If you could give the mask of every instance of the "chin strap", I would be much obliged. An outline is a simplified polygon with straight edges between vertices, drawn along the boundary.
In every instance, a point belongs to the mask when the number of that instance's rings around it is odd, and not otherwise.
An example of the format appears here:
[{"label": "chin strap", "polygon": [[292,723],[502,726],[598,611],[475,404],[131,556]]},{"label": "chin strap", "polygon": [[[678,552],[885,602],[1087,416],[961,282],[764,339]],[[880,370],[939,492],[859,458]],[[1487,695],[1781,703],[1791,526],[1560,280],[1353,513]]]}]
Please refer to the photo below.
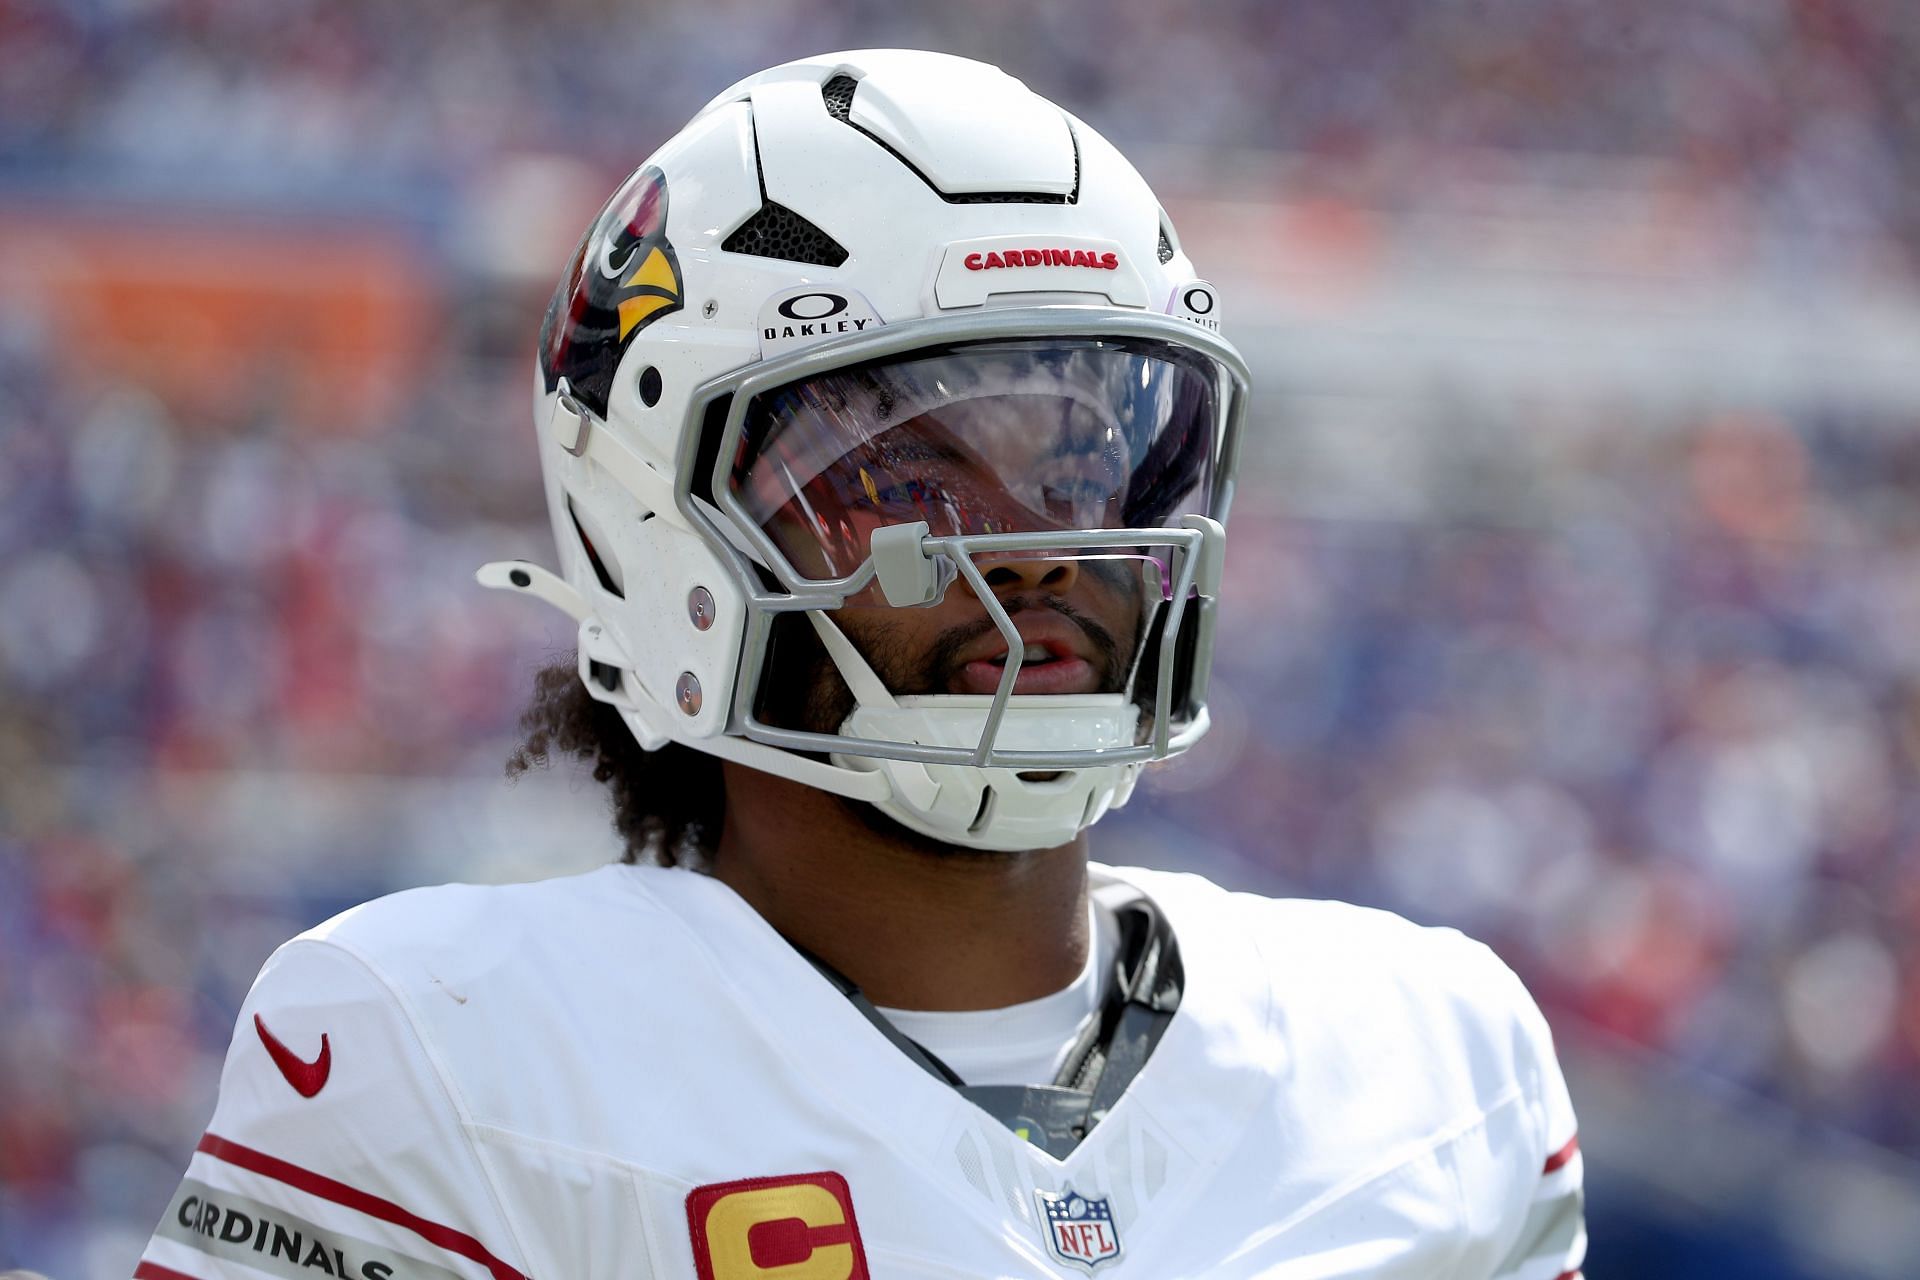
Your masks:
[{"label": "chin strap", "polygon": [[788,938],[789,944],[821,973],[882,1035],[912,1061],[1028,1141],[1059,1160],[1065,1158],[1110,1111],[1145,1064],[1178,1009],[1184,986],[1184,971],[1171,925],[1151,901],[1142,894],[1116,907],[1120,936],[1112,983],[1098,1015],[1089,1021],[1052,1085],[968,1085],[938,1057],[890,1023],[850,979]]},{"label": "chin strap", "polygon": [[823,610],[811,609],[805,615],[859,705],[894,710],[897,704],[893,695],[844,633]]}]

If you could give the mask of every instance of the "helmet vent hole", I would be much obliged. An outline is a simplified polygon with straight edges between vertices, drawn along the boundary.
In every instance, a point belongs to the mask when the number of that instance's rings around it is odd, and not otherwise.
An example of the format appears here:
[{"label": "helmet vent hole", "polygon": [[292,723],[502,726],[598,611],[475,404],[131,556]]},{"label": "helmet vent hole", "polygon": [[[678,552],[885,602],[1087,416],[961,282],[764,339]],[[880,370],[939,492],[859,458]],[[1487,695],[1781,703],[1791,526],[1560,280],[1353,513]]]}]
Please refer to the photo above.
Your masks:
[{"label": "helmet vent hole", "polygon": [[624,599],[624,592],[609,571],[581,523],[570,496],[568,502],[568,512],[570,520],[595,576],[603,590],[618,599]]},{"label": "helmet vent hole", "polygon": [[1163,264],[1170,262],[1176,253],[1166,226],[1163,222],[1160,228],[1157,252],[1158,261]]},{"label": "helmet vent hole", "polygon": [[830,236],[799,214],[769,200],[727,237],[721,246],[723,251],[815,265],[838,267],[848,258],[848,251]]},{"label": "helmet vent hole", "polygon": [[662,377],[657,367],[649,365],[640,371],[637,382],[637,389],[643,404],[650,409],[660,401],[663,389]]},{"label": "helmet vent hole", "polygon": [[822,94],[828,114],[843,122],[850,122],[850,108],[858,82],[853,77],[842,74],[829,79],[822,87]]},{"label": "helmet vent hole", "polygon": [[970,835],[979,835],[991,821],[996,798],[996,790],[989,785],[983,791],[979,807],[968,829]]}]

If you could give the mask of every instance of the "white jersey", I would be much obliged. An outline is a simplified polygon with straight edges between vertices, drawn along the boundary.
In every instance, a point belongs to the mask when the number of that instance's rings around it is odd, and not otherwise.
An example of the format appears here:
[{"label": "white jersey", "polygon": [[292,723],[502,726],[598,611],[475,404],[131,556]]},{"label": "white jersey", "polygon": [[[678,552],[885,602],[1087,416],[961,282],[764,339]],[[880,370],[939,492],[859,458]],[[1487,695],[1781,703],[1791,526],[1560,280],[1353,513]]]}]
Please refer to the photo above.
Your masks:
[{"label": "white jersey", "polygon": [[1146,892],[1171,922],[1185,969],[1184,998],[1152,1055],[1107,1117],[1063,1160],[1032,1146],[909,1059],[728,887],[696,872],[618,865],[568,879],[510,887],[449,886],[401,893],[350,911],[286,944],[268,961],[242,1009],[213,1119],[135,1274],[141,1279],[414,1280],[852,1280],[857,1277],[1223,1277],[1555,1280],[1578,1270],[1585,1244],[1573,1117],[1544,1022],[1516,979],[1487,949],[1458,935],[1351,905],[1233,895],[1197,877],[1095,867],[1095,885],[1121,879]]}]

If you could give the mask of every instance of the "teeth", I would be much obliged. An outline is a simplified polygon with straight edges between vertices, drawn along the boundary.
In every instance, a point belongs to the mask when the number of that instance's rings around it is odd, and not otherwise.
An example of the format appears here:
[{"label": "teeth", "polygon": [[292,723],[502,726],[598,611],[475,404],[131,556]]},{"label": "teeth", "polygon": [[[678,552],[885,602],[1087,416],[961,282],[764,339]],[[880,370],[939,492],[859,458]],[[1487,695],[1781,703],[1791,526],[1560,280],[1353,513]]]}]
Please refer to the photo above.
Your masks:
[{"label": "teeth", "polygon": [[[1040,662],[1047,662],[1053,660],[1050,651],[1042,644],[1029,644],[1023,647],[1022,655],[1023,663]],[[1001,655],[990,660],[993,665],[1004,666],[1007,660],[1006,655]]]}]

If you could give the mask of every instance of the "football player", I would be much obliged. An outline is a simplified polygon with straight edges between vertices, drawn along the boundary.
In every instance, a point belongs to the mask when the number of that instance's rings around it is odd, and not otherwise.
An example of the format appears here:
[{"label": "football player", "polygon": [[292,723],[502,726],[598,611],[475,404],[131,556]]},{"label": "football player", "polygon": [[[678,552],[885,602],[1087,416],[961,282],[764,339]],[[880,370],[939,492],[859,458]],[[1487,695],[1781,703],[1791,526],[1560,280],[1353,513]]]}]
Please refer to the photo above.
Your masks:
[{"label": "football player", "polygon": [[242,1008],[212,1121],[138,1268],[141,1280],[267,1275],[293,1280],[969,1277],[1567,1277],[1585,1249],[1575,1123],[1543,1018],[1511,973],[1480,944],[1369,909],[1232,894],[1199,878],[1089,863],[1088,828],[1126,799],[1140,771],[1199,738],[1248,375],[1219,328],[1220,302],[1142,178],[1101,135],[993,67],[932,53],[866,50],[791,62],[732,86],[631,175],[589,228],[549,307],[539,351],[534,414],[560,573],[519,561],[486,566],[482,581],[556,605],[578,623],[578,662],[542,678],[519,766],[556,753],[586,756],[613,788],[627,862],[539,885],[415,889],[348,912],[280,948]]}]

